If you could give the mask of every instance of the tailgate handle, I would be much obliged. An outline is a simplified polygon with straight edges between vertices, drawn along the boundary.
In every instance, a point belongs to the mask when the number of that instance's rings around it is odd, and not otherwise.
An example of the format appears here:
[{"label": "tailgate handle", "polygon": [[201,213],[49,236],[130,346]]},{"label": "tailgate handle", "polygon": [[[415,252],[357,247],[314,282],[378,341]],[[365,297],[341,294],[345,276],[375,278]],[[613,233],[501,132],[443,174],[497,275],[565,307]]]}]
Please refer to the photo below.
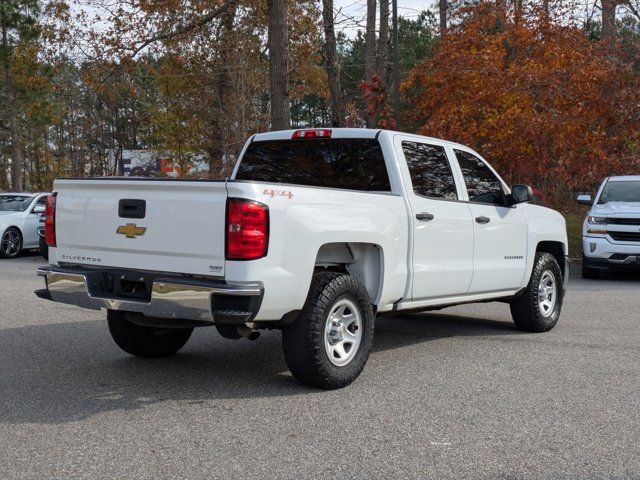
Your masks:
[{"label": "tailgate handle", "polygon": [[119,217],[123,218],[140,219],[145,218],[146,212],[146,200],[128,199],[121,199],[119,202],[119,206],[118,211]]}]

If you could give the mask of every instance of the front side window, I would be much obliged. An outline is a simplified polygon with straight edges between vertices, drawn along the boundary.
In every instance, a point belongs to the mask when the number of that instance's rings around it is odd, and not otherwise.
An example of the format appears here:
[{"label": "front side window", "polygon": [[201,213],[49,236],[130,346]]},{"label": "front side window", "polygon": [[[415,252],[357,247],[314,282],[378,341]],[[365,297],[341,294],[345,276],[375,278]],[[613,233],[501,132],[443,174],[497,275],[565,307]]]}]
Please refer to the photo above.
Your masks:
[{"label": "front side window", "polygon": [[455,182],[444,147],[422,143],[409,141],[402,141],[402,147],[409,170],[413,187],[415,193],[422,196],[438,199],[454,200],[458,199]]},{"label": "front side window", "polygon": [[473,154],[458,149],[454,150],[463,175],[470,202],[477,203],[486,203],[504,206],[504,194],[501,181],[497,177],[485,163]]},{"label": "front side window", "polygon": [[236,180],[244,180],[357,190],[387,192],[391,190],[388,174],[380,143],[375,139],[362,139],[354,138],[328,139],[300,139],[265,141],[257,141],[250,144],[241,160],[236,176]]}]

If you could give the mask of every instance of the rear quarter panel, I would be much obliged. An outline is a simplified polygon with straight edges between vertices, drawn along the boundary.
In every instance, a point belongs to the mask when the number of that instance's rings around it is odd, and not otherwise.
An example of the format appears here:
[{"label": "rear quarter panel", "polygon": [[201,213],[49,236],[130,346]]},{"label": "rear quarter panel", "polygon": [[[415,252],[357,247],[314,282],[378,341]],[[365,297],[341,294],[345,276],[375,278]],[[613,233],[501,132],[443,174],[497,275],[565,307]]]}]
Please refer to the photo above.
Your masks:
[{"label": "rear quarter panel", "polygon": [[263,281],[265,288],[265,294],[257,320],[277,320],[290,311],[302,309],[308,292],[318,251],[323,244],[342,242],[367,243],[377,245],[381,252],[381,285],[374,303],[381,306],[390,304],[402,297],[406,286],[407,276],[408,221],[403,197],[397,195],[253,182],[232,181],[226,185],[230,197],[251,199],[268,205],[270,218],[270,237],[267,257],[258,260],[246,261],[227,261],[225,269],[227,281]]}]

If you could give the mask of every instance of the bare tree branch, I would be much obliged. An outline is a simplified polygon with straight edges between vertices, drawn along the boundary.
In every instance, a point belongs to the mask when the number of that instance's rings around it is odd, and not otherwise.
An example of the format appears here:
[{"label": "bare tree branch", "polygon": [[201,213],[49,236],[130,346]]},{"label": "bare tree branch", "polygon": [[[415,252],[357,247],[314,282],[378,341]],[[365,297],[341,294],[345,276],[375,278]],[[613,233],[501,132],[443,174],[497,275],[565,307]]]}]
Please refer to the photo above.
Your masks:
[{"label": "bare tree branch", "polygon": [[132,56],[133,58],[144,49],[151,44],[159,41],[171,39],[198,29],[209,23],[219,16],[229,8],[234,7],[238,0],[228,0],[219,7],[203,17],[198,18],[186,24],[179,26],[174,30],[169,32],[159,33],[148,38],[142,41],[138,46],[133,49]]}]

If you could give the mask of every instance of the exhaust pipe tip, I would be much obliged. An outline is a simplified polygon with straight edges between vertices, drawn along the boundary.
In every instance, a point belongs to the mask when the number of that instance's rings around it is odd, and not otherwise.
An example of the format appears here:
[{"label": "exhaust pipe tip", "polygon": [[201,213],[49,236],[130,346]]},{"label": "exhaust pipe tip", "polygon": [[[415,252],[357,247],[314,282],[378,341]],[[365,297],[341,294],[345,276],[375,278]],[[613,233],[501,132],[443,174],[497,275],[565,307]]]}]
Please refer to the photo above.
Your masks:
[{"label": "exhaust pipe tip", "polygon": [[252,329],[245,325],[241,325],[237,327],[237,331],[239,335],[252,341],[256,340],[260,337],[260,333],[257,331]]}]

